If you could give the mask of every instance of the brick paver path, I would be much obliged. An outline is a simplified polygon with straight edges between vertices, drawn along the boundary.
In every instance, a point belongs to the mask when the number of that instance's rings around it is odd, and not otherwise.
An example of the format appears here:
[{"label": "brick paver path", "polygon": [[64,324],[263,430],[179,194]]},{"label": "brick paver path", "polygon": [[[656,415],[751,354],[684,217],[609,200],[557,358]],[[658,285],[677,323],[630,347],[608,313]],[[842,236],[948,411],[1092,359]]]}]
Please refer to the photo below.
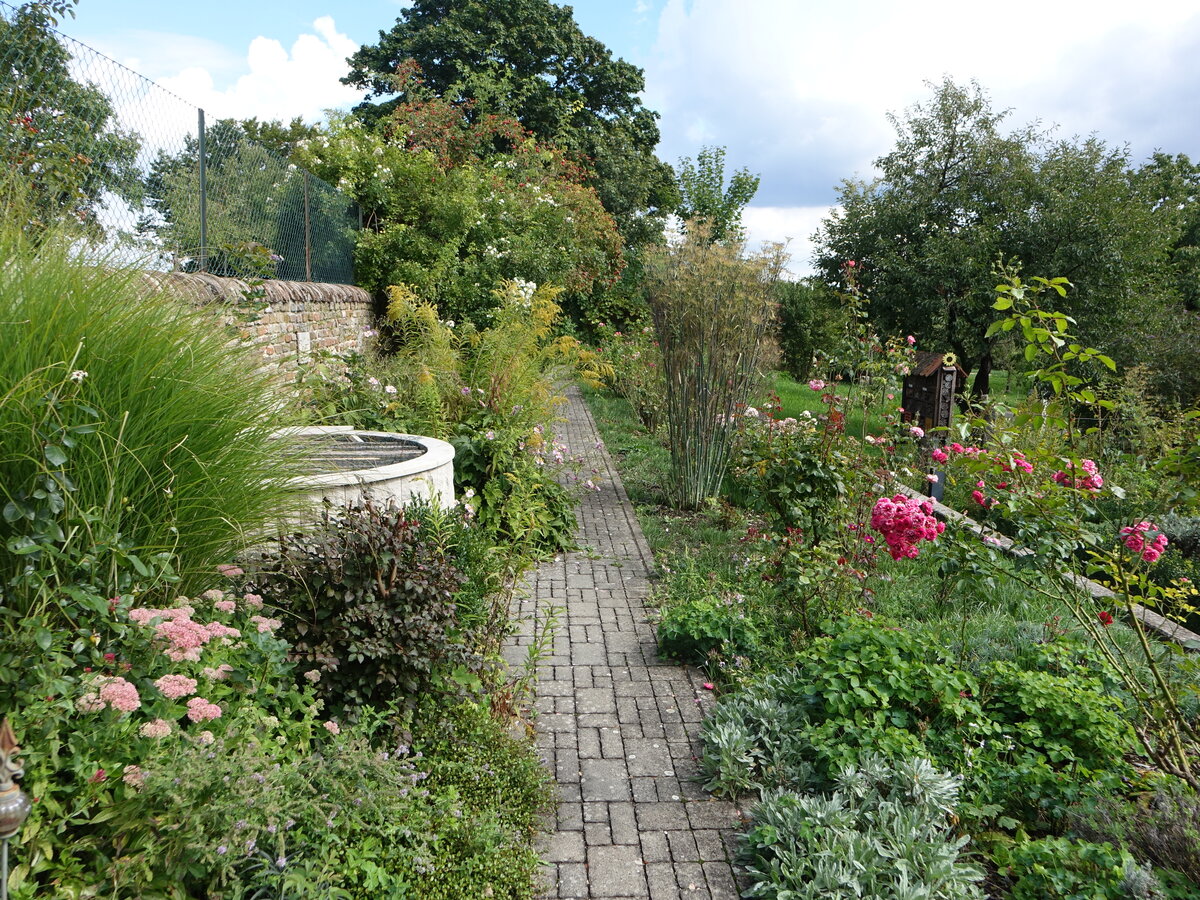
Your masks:
[{"label": "brick paver path", "polygon": [[537,684],[536,744],[557,779],[560,801],[539,847],[548,865],[545,898],[735,900],[738,896],[729,856],[740,811],[730,802],[710,799],[698,782],[699,724],[712,699],[700,673],[659,658],[645,603],[652,559],[621,481],[599,439],[593,417],[574,386],[557,437],[598,472],[599,492],[587,492],[579,509],[578,549],[537,568],[518,595],[522,632],[505,651],[512,662],[522,661],[534,625],[557,608],[558,624],[550,654],[539,661]]}]

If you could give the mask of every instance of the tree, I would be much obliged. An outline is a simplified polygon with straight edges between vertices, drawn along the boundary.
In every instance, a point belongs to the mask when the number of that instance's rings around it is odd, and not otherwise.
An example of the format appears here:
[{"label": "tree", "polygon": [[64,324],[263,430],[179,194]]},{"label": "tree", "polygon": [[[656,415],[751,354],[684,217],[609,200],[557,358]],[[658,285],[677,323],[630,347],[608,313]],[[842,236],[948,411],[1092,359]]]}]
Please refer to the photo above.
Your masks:
[{"label": "tree", "polygon": [[760,179],[745,168],[735,171],[726,185],[724,165],[726,152],[725,147],[702,147],[694,163],[689,157],[680,160],[677,173],[680,195],[677,213],[684,222],[700,222],[706,225],[708,234],[714,242],[729,239],[740,242],[745,238],[740,224],[742,212],[757,192]]},{"label": "tree", "polygon": [[[846,181],[841,187],[841,208],[824,222],[816,236],[818,265],[829,282],[837,279],[845,260],[856,259],[860,283],[870,298],[872,315],[883,330],[917,335],[925,345],[954,351],[968,371],[975,370],[974,394],[986,395],[997,346],[985,333],[994,316],[991,306],[997,261],[1018,263],[1027,273],[1069,277],[1074,286],[1066,311],[1080,319],[1079,333],[1086,341],[1103,343],[1145,314],[1146,306],[1169,302],[1161,268],[1174,231],[1171,217],[1159,214],[1130,168],[1127,151],[1110,149],[1098,140],[1054,142],[1030,125],[1005,134],[1000,127],[1007,113],[996,113],[978,83],[964,89],[948,79],[933,87],[932,99],[891,120],[897,131],[896,148],[875,162],[882,174],[872,182]],[[1129,347],[1127,358],[1141,350]]]},{"label": "tree", "polygon": [[[205,128],[206,192],[206,226],[205,269],[215,274],[236,277],[274,277],[304,281],[310,270],[318,277],[348,279],[352,234],[352,205],[347,198],[308,176],[280,153],[254,139],[263,137],[278,151],[292,151],[318,132],[297,119],[289,123],[220,119]],[[160,150],[146,177],[146,206],[152,211],[141,219],[140,230],[154,234],[185,272],[198,270],[200,263],[199,140],[187,134],[182,151],[172,155]],[[306,206],[310,244],[306,249]]]},{"label": "tree", "polygon": [[104,205],[106,194],[114,194],[134,205],[140,205],[141,181],[135,162],[141,138],[116,126],[113,104],[98,86],[77,82],[70,74],[71,55],[52,29],[63,14],[72,14],[73,2],[28,3],[14,10],[9,17],[0,16],[0,157],[7,186],[17,193],[30,228],[37,229],[66,218],[80,222],[95,236],[102,231],[96,212]]},{"label": "tree", "polygon": [[[588,169],[588,181],[616,221],[627,246],[653,241],[661,233],[663,220],[676,203],[671,169],[653,155],[659,139],[657,114],[643,107],[638,95],[645,88],[642,70],[620,59],[614,60],[605,45],[581,32],[569,7],[561,7],[547,0],[416,0],[374,46],[364,46],[350,58],[351,70],[343,82],[367,89],[367,99],[354,112],[370,124],[386,118],[417,84],[393,77],[409,59],[423,71],[423,86],[457,105],[472,123],[490,115],[515,119],[539,141],[560,146]],[[384,103],[370,102],[379,97],[391,97]]]}]

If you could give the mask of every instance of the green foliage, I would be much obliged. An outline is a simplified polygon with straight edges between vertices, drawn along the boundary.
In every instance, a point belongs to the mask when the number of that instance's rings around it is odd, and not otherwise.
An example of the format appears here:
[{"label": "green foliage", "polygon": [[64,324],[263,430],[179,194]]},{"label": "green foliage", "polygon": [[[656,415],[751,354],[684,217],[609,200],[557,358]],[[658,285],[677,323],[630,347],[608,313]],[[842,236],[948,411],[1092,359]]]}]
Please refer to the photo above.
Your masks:
[{"label": "green foliage", "polygon": [[319,692],[336,708],[350,709],[362,703],[415,702],[420,693],[446,689],[446,674],[457,668],[477,665],[468,651],[455,618],[454,593],[461,579],[450,558],[422,532],[422,509],[383,506],[369,498],[337,510],[326,508],[316,530],[283,537],[278,552],[266,557],[254,577],[255,588],[285,612],[285,630],[302,665],[319,672]]},{"label": "green foliage", "polygon": [[[653,242],[661,232],[664,217],[675,206],[671,169],[655,158],[653,151],[659,140],[657,114],[643,107],[639,96],[644,86],[643,71],[623,60],[615,59],[604,45],[581,32],[570,10],[545,0],[476,0],[453,4],[420,0],[402,11],[394,27],[380,34],[379,44],[363,46],[350,60],[351,70],[344,82],[368,89],[367,99],[399,94],[378,106],[365,101],[354,112],[369,122],[379,121],[413,98],[414,89],[425,87],[453,102],[458,114],[478,123],[494,117],[515,119],[539,141],[555,143],[590,171],[586,182],[594,186],[628,246]],[[423,71],[423,83],[396,82],[392,76],[411,60]],[[514,272],[507,275],[542,280],[536,273]]]},{"label": "green foliage", "polygon": [[71,74],[71,53],[52,28],[63,14],[73,14],[73,2],[25,3],[0,19],[0,122],[5,123],[0,141],[0,160],[5,168],[0,187],[7,203],[16,198],[23,204],[17,220],[33,237],[49,226],[82,225],[93,237],[103,232],[97,214],[105,205],[104,195],[110,192],[136,206],[142,198],[142,185],[136,162],[141,138],[116,126],[113,102],[94,84],[76,81]]},{"label": "green foliage", "polygon": [[739,417],[737,438],[730,465],[729,492],[744,505],[768,515],[778,529],[802,529],[814,544],[827,536],[841,516],[848,492],[848,461],[835,449],[834,432],[811,416],[803,416],[799,419],[777,420],[766,411]]},{"label": "green foliage", "polygon": [[1110,844],[1096,844],[1055,837],[1049,837],[1016,844],[1008,854],[1010,860],[1005,872],[1016,881],[1011,895],[1014,900],[1126,900],[1131,897],[1151,898],[1159,895],[1148,883],[1137,893],[1130,893],[1127,871],[1138,868],[1129,854],[1115,849]]},{"label": "green foliage", "polygon": [[661,355],[653,327],[635,322],[619,329],[602,322],[597,327],[599,351],[609,370],[604,379],[605,385],[630,403],[643,426],[651,433],[655,432],[662,422],[666,398],[666,392]]},{"label": "green foliage", "polygon": [[685,157],[679,161],[677,175],[680,193],[680,203],[675,212],[686,223],[696,223],[707,228],[707,238],[715,242],[731,240],[738,244],[744,241],[744,231],[741,226],[741,216],[745,206],[751,202],[759,186],[759,177],[751,175],[747,169],[743,168],[733,173],[726,186],[724,161],[726,152],[725,147],[703,147],[698,153],[695,161]]},{"label": "green foliage", "polygon": [[777,331],[782,357],[782,369],[796,381],[806,381],[813,372],[817,351],[827,351],[837,340],[845,313],[828,290],[813,278],[800,281],[780,281],[776,287],[776,298],[779,305]]},{"label": "green foliage", "polygon": [[72,258],[65,239],[48,237],[32,248],[10,227],[0,238],[1,255],[9,261],[0,276],[0,350],[0,496],[4,506],[1,555],[6,606],[16,616],[80,584],[108,598],[129,588],[131,577],[148,583],[155,559],[171,553],[186,592],[207,580],[214,567],[278,524],[294,502],[287,481],[299,468],[287,445],[270,436],[289,421],[279,408],[275,386],[252,352],[229,346],[227,332],[177,298],[153,291],[136,272],[107,260]]},{"label": "green foliage", "polygon": [[954,836],[950,824],[961,783],[955,776],[936,770],[928,760],[917,758],[894,762],[867,753],[858,765],[841,770],[832,794],[769,793],[754,807],[751,828],[743,838],[742,853],[753,885],[743,896],[776,900],[815,900],[819,898],[869,898],[875,900],[981,898],[982,872],[959,858],[968,838]]},{"label": "green foliage", "polygon": [[666,419],[677,501],[685,508],[694,508],[717,493],[727,465],[734,414],[744,404],[760,357],[763,339],[772,318],[772,287],[783,265],[782,247],[751,258],[742,257],[740,245],[710,241],[706,227],[695,225],[675,244],[647,255],[646,268],[648,297],[660,346],[666,386]]},{"label": "green foliage", "polygon": [[733,592],[727,592],[720,595],[701,597],[671,604],[662,613],[656,629],[659,650],[665,656],[689,663],[704,664],[714,650],[722,656],[753,656],[758,648],[759,638],[756,625],[746,617],[744,610],[745,597]]},{"label": "green foliage", "polygon": [[355,259],[357,281],[374,292],[401,285],[436,305],[443,319],[485,326],[494,288],[506,279],[522,279],[540,284],[552,283],[572,291],[586,291],[616,279],[623,264],[619,237],[610,216],[559,149],[535,143],[518,126],[489,119],[476,125],[465,122],[447,99],[433,98],[401,107],[385,127],[371,129],[355,118],[333,119],[328,134],[300,145],[299,157],[316,173],[353,197],[363,209],[364,229],[359,236]]}]

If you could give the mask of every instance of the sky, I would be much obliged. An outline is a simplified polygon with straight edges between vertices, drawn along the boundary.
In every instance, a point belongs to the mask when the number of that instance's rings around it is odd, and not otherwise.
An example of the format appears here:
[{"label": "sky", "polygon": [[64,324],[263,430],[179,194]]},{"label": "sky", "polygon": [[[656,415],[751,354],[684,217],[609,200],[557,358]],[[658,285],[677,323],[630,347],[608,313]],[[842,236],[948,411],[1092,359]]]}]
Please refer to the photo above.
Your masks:
[{"label": "sky", "polygon": [[[888,118],[931,96],[928,82],[977,80],[1015,128],[1035,121],[1064,138],[1095,135],[1113,146],[1127,146],[1135,164],[1157,150],[1200,156],[1200,0],[1009,0],[1004,5],[957,0],[579,0],[571,5],[582,30],[646,72],[645,105],[661,114],[659,157],[672,164],[710,144],[727,147],[727,169],[746,168],[761,177],[760,190],[743,218],[752,242],[790,240],[794,272],[807,271],[811,236],[836,201],[842,179],[874,177],[872,162],[891,148],[896,134]],[[76,19],[65,19],[60,29],[207,111],[209,116],[320,120],[326,108],[347,108],[362,99],[358,91],[340,84],[346,57],[393,26],[406,3],[401,0],[288,0],[209,0],[204,5],[155,0],[80,0]],[[195,113],[181,112],[176,127],[187,128]]]}]

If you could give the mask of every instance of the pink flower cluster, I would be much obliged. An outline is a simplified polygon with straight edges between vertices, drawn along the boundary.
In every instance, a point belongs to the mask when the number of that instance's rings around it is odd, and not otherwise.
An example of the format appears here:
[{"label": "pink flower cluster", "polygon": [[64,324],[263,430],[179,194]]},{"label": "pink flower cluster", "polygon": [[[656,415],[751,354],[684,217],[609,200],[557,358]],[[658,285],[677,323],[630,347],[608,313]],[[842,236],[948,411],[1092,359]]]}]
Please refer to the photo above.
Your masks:
[{"label": "pink flower cluster", "polygon": [[1103,477],[1098,474],[1098,466],[1092,459],[1083,459],[1080,466],[1086,474],[1080,478],[1075,476],[1075,466],[1072,461],[1067,464],[1072,474],[1059,470],[1052,477],[1055,482],[1066,487],[1072,487],[1092,492],[1098,492],[1104,483]]},{"label": "pink flower cluster", "polygon": [[282,620],[256,615],[249,618],[251,623],[256,626],[257,630],[261,633],[271,634],[282,625]]},{"label": "pink flower cluster", "polygon": [[174,661],[198,661],[203,647],[213,638],[234,638],[242,636],[239,630],[214,621],[207,624],[202,624],[191,619],[194,609],[188,605],[172,609],[135,608],[129,611],[130,618],[139,625],[146,625],[159,620],[154,626],[157,635],[167,643],[166,655]]},{"label": "pink flower cluster", "polygon": [[204,667],[203,672],[204,676],[210,680],[223,681],[227,679],[229,674],[233,671],[233,667],[229,664],[223,663],[216,667]]},{"label": "pink flower cluster", "polygon": [[198,682],[194,679],[183,675],[173,674],[168,674],[161,677],[154,682],[165,697],[172,700],[179,699],[195,693]]},{"label": "pink flower cluster", "polygon": [[223,714],[220,706],[201,697],[194,697],[186,703],[188,708],[187,717],[193,722],[200,722],[218,718]]},{"label": "pink flower cluster", "polygon": [[77,703],[77,708],[83,712],[99,712],[109,706],[121,712],[132,712],[141,707],[140,696],[135,685],[120,677],[100,676],[93,684],[95,690],[87,692]]},{"label": "pink flower cluster", "polygon": [[172,724],[168,721],[160,718],[145,723],[140,727],[139,732],[144,737],[156,739],[164,738],[170,735],[172,731]]},{"label": "pink flower cluster", "polygon": [[889,552],[893,559],[914,558],[919,554],[918,544],[922,540],[933,541],[945,530],[945,524],[934,517],[932,504],[928,501],[897,494],[893,498],[881,497],[875,502],[871,518],[870,526],[884,537]]},{"label": "pink flower cluster", "polygon": [[[1133,526],[1126,526],[1120,530],[1120,534],[1124,539],[1124,545],[1141,556],[1144,561],[1153,563],[1158,560],[1167,547],[1169,542],[1167,536],[1158,530],[1152,522],[1142,521]],[[1151,532],[1156,533],[1152,540],[1148,542],[1147,538]]]}]

